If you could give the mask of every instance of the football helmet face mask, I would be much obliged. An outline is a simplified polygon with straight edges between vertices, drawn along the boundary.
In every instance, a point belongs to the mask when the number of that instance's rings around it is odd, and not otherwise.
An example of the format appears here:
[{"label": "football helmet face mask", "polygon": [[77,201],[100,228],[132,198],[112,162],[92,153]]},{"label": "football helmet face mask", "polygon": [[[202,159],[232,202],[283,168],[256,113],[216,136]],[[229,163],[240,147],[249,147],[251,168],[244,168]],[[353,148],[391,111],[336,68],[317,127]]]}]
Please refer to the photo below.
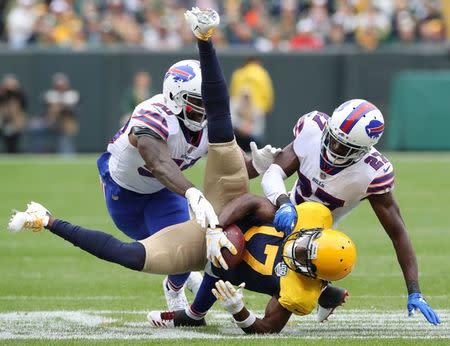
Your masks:
[{"label": "football helmet face mask", "polygon": [[293,233],[285,239],[283,246],[283,259],[286,265],[292,270],[309,277],[316,278],[327,281],[334,281],[342,279],[346,276],[353,270],[356,259],[356,249],[352,240],[342,232],[330,229],[319,229],[314,229],[303,230]]},{"label": "football helmet face mask", "polygon": [[200,63],[196,60],[183,60],[176,63],[169,68],[165,76],[163,86],[163,93],[167,107],[180,118],[188,129],[195,132],[201,131],[206,125],[206,114],[201,95],[201,84],[202,80],[201,76]]},{"label": "football helmet face mask", "polygon": [[380,138],[384,130],[384,121],[383,116],[379,109],[371,103],[365,100],[359,99],[353,99],[342,104],[334,111],[332,116],[328,120],[322,135],[321,150],[321,155],[327,164],[337,167],[347,167],[358,161],[371,150],[372,146],[376,144]]}]

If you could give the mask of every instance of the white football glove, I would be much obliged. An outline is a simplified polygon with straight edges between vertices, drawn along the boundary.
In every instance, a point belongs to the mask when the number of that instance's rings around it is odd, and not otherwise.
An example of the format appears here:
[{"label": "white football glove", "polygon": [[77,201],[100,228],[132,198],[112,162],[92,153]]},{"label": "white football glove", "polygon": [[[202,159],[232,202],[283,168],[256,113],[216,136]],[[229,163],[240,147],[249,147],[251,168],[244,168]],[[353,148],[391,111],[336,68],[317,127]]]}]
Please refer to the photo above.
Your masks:
[{"label": "white football glove", "polygon": [[220,280],[215,283],[216,288],[213,288],[212,291],[213,295],[217,298],[224,309],[233,315],[238,313],[244,308],[243,295],[242,291],[245,286],[244,282],[239,285],[237,289],[228,281],[225,282]]},{"label": "white football glove", "polygon": [[237,251],[235,247],[227,237],[221,228],[217,228],[213,229],[209,227],[206,232],[206,236],[207,258],[217,268],[221,267],[228,271],[228,266],[222,255],[221,250],[222,247],[226,247],[233,255],[237,255]]},{"label": "white football glove", "polygon": [[210,202],[206,199],[201,191],[194,187],[191,187],[186,191],[185,196],[187,200],[193,214],[196,220],[203,228],[209,225],[210,227],[215,228],[218,223],[218,218]]},{"label": "white football glove", "polygon": [[220,23],[220,16],[215,10],[211,9],[199,9],[198,7],[194,7],[190,10],[185,11],[184,15],[187,22],[195,36],[199,39],[206,41],[211,37],[215,29]]},{"label": "white football glove", "polygon": [[260,175],[264,173],[274,161],[277,154],[283,150],[280,148],[273,147],[269,144],[259,150],[255,142],[251,142],[250,145],[253,166]]}]

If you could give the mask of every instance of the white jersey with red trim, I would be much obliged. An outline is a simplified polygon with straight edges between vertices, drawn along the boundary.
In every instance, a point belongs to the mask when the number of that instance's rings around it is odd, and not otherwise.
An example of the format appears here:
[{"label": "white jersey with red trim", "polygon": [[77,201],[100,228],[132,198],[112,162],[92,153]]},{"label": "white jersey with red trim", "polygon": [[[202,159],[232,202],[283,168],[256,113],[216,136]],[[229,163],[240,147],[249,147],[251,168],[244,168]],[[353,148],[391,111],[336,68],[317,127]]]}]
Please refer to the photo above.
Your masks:
[{"label": "white jersey with red trim", "polygon": [[322,203],[331,209],[335,224],[345,215],[358,205],[363,199],[372,194],[381,194],[392,190],[394,186],[394,173],[392,164],[377,150],[373,148],[357,162],[345,168],[338,168],[327,165],[321,156],[321,141],[323,131],[329,116],[316,110],[301,117],[293,129],[295,139],[293,143],[293,148],[299,160],[300,164],[298,171],[298,177],[290,193],[290,197],[293,203],[299,204],[305,201],[314,201]]},{"label": "white jersey with red trim", "polygon": [[111,140],[106,150],[112,154],[109,160],[109,168],[112,179],[123,188],[142,194],[149,194],[162,190],[165,186],[157,180],[145,166],[144,162],[137,148],[130,144],[128,137],[132,127],[136,126],[149,128],[167,143],[172,158],[181,170],[187,169],[207,153],[208,146],[207,129],[194,133],[189,131],[181,125],[176,115],[169,110],[165,104],[163,95],[159,94],[139,104],[136,108],[127,123],[116,134]]}]

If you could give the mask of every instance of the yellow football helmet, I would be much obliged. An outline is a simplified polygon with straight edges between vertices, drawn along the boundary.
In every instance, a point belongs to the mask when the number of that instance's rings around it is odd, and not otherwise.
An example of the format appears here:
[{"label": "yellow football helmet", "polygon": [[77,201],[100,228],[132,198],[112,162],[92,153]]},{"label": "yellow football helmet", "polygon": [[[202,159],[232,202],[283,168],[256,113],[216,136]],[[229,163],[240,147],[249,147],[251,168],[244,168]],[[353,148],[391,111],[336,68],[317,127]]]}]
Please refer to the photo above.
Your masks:
[{"label": "yellow football helmet", "polygon": [[348,236],[338,230],[314,228],[316,229],[304,229],[299,232],[294,233],[285,239],[283,246],[283,260],[290,269],[307,276],[328,281],[334,281],[342,279],[346,276],[353,270],[356,260],[356,248],[353,242]]},{"label": "yellow football helmet", "polygon": [[320,228],[327,229],[332,227],[333,223],[333,218],[330,210],[324,205],[320,203],[307,201],[302,203],[295,206],[297,213],[297,222],[294,228],[294,233],[302,229],[307,229]]}]

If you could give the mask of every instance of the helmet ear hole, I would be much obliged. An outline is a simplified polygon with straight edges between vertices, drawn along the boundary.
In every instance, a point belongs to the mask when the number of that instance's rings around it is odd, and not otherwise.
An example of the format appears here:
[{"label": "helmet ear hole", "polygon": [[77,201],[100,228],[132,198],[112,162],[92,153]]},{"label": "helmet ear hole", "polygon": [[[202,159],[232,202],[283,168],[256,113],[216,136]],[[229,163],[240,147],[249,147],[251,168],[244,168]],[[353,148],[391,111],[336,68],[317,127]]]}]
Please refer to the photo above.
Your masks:
[{"label": "helmet ear hole", "polygon": [[171,91],[169,94],[170,99],[173,100],[174,100],[174,96]]}]

